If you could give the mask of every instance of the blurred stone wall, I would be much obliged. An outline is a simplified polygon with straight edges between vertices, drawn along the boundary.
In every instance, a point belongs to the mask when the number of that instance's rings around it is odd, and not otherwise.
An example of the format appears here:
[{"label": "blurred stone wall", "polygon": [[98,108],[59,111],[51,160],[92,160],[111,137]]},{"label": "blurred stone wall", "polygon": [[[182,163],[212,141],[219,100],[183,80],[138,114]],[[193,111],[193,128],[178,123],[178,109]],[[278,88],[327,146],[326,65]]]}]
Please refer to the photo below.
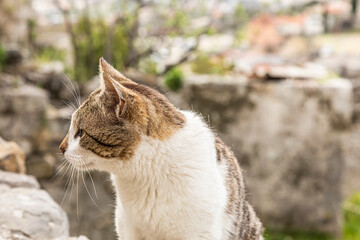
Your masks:
[{"label": "blurred stone wall", "polygon": [[[279,228],[322,231],[338,234],[341,226],[341,206],[344,196],[360,188],[356,182],[360,175],[359,152],[356,145],[360,129],[352,120],[354,110],[353,87],[347,80],[337,80],[320,83],[312,81],[282,81],[274,83],[246,82],[239,79],[205,76],[189,79],[180,94],[166,94],[176,105],[202,113],[204,118],[235,152],[241,165],[245,170],[245,178],[248,189],[248,197],[267,226]],[[114,197],[108,173],[92,173],[92,180],[88,174],[80,175],[70,180],[71,170],[63,175],[67,167],[63,167],[58,147],[68,128],[71,111],[62,108],[61,99],[71,98],[71,94],[65,85],[67,79],[60,70],[42,66],[37,68],[17,66],[5,73],[0,73],[0,135],[7,140],[17,142],[27,154],[27,172],[39,178],[42,186],[67,212],[70,222],[70,234],[75,235],[83,234],[92,239],[115,239],[113,220]],[[86,95],[98,85],[98,79],[94,79],[82,88]],[[92,183],[96,186],[96,195]],[[57,177],[52,177],[60,171]]]},{"label": "blurred stone wall", "polygon": [[[19,63],[19,64],[6,66],[6,72],[0,72],[0,136],[6,140],[18,143],[26,155],[26,173],[36,177],[42,186],[66,212],[69,217],[70,235],[85,235],[94,240],[99,239],[116,239],[113,222],[113,194],[108,174],[104,173],[94,172],[91,177],[86,173],[78,175],[64,164],[63,157],[58,148],[69,127],[69,119],[72,112],[63,101],[71,100],[76,105],[70,90],[72,88],[68,80],[61,70],[46,65],[36,66]],[[0,170],[10,166],[0,164]]]},{"label": "blurred stone wall", "polygon": [[34,19],[35,13],[31,6],[31,0],[0,0],[0,42],[8,47],[13,48],[13,47],[17,48],[27,43],[29,39],[29,33],[28,28],[29,20]]},{"label": "blurred stone wall", "polygon": [[353,92],[351,82],[344,80],[330,80],[324,83],[320,83],[313,81],[283,81],[275,83],[247,82],[234,79],[230,80],[213,77],[197,77],[189,80],[180,94],[185,102],[179,104],[202,114],[205,119],[234,151],[244,172],[247,186],[247,196],[254,205],[265,225],[274,229],[285,229],[319,231],[338,235],[341,231],[342,216],[343,184],[345,168],[344,142],[342,137],[349,132],[352,126],[353,102]]}]

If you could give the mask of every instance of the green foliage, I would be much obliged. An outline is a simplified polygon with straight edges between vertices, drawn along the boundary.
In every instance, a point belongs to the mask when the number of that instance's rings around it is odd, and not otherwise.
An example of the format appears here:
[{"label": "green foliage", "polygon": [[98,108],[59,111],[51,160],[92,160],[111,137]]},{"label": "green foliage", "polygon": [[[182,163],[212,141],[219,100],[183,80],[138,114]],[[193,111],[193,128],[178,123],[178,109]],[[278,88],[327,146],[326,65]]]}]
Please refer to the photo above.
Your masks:
[{"label": "green foliage", "polygon": [[191,63],[191,68],[193,72],[201,74],[214,74],[223,75],[232,70],[233,66],[229,64],[226,63],[223,58],[219,57],[215,58],[211,58],[205,54],[201,53],[199,53],[196,57]]},{"label": "green foliage", "polygon": [[27,23],[28,33],[28,40],[30,44],[34,44],[37,36],[36,31],[36,21],[33,19],[28,19]]},{"label": "green foliage", "polygon": [[214,27],[209,27],[209,30],[208,28],[206,34],[210,36],[213,35],[214,35],[218,32],[217,31]]},{"label": "green foliage", "polygon": [[344,203],[344,217],[343,238],[345,240],[360,240],[360,193],[357,193]]},{"label": "green foliage", "polygon": [[128,37],[126,33],[126,26],[119,25],[115,27],[114,36],[114,43],[112,57],[115,68],[119,69],[123,69],[125,64],[125,62],[128,57],[129,53],[128,48],[129,50],[129,46]]},{"label": "green foliage", "polygon": [[143,71],[148,74],[155,75],[157,74],[157,63],[149,58],[148,58],[141,61],[140,60],[139,68]]},{"label": "green foliage", "polygon": [[66,54],[65,50],[58,49],[54,47],[50,46],[45,46],[47,47],[42,47],[36,50],[35,53],[35,57],[38,61],[42,62],[53,61],[57,60],[60,61],[64,61],[65,59]]},{"label": "green foliage", "polygon": [[[85,82],[98,73],[98,62],[99,58],[106,55],[107,48],[110,44],[108,40],[109,27],[102,18],[93,20],[83,16],[74,26],[74,34],[76,39],[77,54],[75,54],[76,62],[73,71],[70,71],[72,77],[79,81]],[[129,24],[117,24],[113,30],[112,48],[111,53],[112,63],[116,69],[123,69],[125,62],[128,57],[128,49],[129,45],[128,41],[127,30],[130,27],[131,23]]]},{"label": "green foliage", "polygon": [[167,20],[166,25],[169,28],[173,30],[169,32],[171,33],[169,34],[175,35],[183,33],[184,29],[189,25],[190,21],[189,16],[182,10],[177,10],[173,15],[172,17]]},{"label": "green foliage", "polygon": [[234,15],[234,19],[238,26],[242,26],[248,21],[249,17],[249,16],[246,10],[243,6],[244,5],[238,4],[235,11]]},{"label": "green foliage", "polygon": [[98,73],[98,60],[105,52],[105,47],[107,32],[107,27],[103,20],[96,20],[92,21],[85,17],[82,17],[74,26],[74,34],[76,39],[76,43],[77,53],[75,56],[74,75],[73,77],[78,81],[86,81]]},{"label": "green foliage", "polygon": [[165,76],[165,82],[164,82],[167,87],[172,90],[175,91],[179,90],[182,87],[183,83],[183,77],[184,79],[183,73],[180,69],[175,67],[176,68],[172,68]]},{"label": "green foliage", "polygon": [[0,42],[0,70],[1,70],[3,69],[5,65],[6,55],[6,51],[1,44]]},{"label": "green foliage", "polygon": [[266,230],[264,236],[266,240],[332,240],[332,237],[322,233],[315,233],[296,231],[276,231]]},{"label": "green foliage", "polygon": [[[344,218],[343,233],[342,240],[360,240],[360,192],[355,194],[349,199],[344,203],[343,210]],[[329,236],[319,233],[300,232],[280,231],[272,231],[267,229],[265,233],[265,239],[268,240],[328,240],[332,240],[333,238]]]}]

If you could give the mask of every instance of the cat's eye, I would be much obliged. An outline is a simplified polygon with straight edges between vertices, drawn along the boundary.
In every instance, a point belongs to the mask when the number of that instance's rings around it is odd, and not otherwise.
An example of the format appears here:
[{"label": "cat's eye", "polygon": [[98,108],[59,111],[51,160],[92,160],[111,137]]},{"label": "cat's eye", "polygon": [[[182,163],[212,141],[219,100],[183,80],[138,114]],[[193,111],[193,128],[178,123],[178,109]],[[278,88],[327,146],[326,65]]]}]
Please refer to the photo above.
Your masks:
[{"label": "cat's eye", "polygon": [[74,138],[81,137],[83,136],[83,129],[79,128],[76,134],[75,134]]}]

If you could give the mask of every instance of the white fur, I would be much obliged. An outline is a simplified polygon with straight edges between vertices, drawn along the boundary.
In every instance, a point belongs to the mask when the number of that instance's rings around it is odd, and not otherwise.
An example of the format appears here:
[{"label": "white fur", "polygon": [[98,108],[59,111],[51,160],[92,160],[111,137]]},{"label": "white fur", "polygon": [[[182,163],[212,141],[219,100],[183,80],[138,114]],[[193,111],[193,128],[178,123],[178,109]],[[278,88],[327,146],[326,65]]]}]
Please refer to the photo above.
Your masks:
[{"label": "white fur", "polygon": [[144,135],[133,159],[124,161],[117,159],[101,158],[90,151],[84,149],[79,146],[79,138],[74,139],[74,126],[70,126],[69,145],[65,155],[68,160],[77,167],[81,168],[80,158],[85,164],[91,164],[87,169],[96,169],[108,171],[112,174],[112,178],[117,194],[116,222],[119,239],[126,240],[144,239],[151,240],[174,239],[194,240],[199,239],[226,240],[228,232],[231,228],[231,217],[225,214],[227,199],[223,169],[217,165],[214,136],[210,129],[204,124],[201,118],[190,112],[182,112],[186,117],[186,125],[165,141],[156,140]]}]

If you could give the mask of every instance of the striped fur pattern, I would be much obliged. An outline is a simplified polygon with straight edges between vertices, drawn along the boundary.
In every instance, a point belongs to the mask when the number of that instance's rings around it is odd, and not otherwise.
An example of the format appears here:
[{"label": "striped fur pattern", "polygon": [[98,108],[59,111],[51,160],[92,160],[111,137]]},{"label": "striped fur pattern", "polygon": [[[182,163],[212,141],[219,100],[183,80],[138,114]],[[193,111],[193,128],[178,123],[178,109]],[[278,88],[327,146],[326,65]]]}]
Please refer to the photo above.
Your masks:
[{"label": "striped fur pattern", "polygon": [[245,240],[260,239],[263,232],[263,228],[261,223],[251,205],[245,200],[245,188],[242,175],[242,172],[239,166],[236,158],[230,148],[226,146],[220,138],[216,136],[215,140],[216,150],[218,164],[225,169],[225,177],[228,199],[226,210],[226,214],[230,216],[233,221],[233,225],[231,229],[229,229],[229,236],[227,240]]},{"label": "striped fur pattern", "polygon": [[99,170],[111,173],[116,195],[115,223],[119,240],[167,240],[171,239],[192,240],[262,240],[262,226],[253,209],[245,199],[245,189],[241,170],[233,153],[210,129],[199,116],[192,112],[178,110],[161,94],[152,89],[134,82],[122,75],[101,58],[100,66],[101,87],[93,92],[72,116],[70,128],[60,147],[66,158],[72,165],[81,170]]}]

